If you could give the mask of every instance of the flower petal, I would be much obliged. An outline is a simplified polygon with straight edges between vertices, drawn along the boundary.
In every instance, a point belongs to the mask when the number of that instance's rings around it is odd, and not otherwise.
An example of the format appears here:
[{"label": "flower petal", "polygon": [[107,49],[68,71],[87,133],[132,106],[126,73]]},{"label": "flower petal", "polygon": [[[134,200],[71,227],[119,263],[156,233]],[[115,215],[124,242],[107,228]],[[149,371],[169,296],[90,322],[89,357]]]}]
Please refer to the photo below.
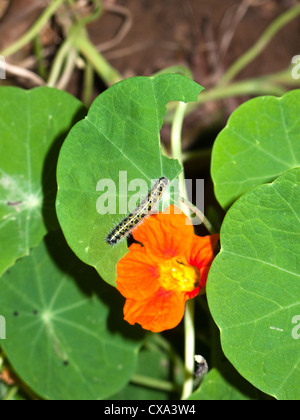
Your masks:
[{"label": "flower petal", "polygon": [[124,319],[133,326],[136,323],[140,324],[144,329],[154,332],[159,332],[176,327],[181,321],[184,315],[185,303],[186,299],[185,294],[172,292],[166,292],[162,289],[158,289],[157,293],[145,300],[137,301],[131,299],[127,299],[124,308]]},{"label": "flower petal", "polygon": [[220,234],[210,235],[211,236],[199,237],[195,235],[194,236],[191,251],[189,258],[189,263],[196,266],[200,272],[200,289],[206,285],[207,278],[209,270],[214,258],[214,250],[219,240]]},{"label": "flower petal", "polygon": [[[126,299],[124,310],[124,319],[131,324],[139,323],[144,329],[159,332],[176,327],[183,318],[186,300],[195,297],[206,284],[208,272],[214,257],[214,249],[219,239],[219,235],[200,237],[196,236],[192,225],[188,222],[188,218],[175,206],[170,206],[167,212],[152,215],[133,231],[133,236],[141,244],[134,244],[129,248],[129,252],[119,262],[117,266],[117,288]],[[200,283],[194,290],[187,292],[173,288],[165,287],[162,277],[164,273],[160,268],[174,257],[180,261],[184,261],[199,270],[201,278]],[[172,278],[177,279],[172,273]]]},{"label": "flower petal", "polygon": [[142,247],[134,246],[117,264],[117,288],[124,297],[132,299],[145,299],[154,294],[160,286],[158,281],[159,275],[157,267],[151,258],[151,255],[147,256]]},{"label": "flower petal", "polygon": [[137,227],[133,232],[133,236],[138,242],[142,243],[146,250],[162,258],[170,258],[176,255],[184,255],[191,250],[190,249],[194,234],[193,226],[189,223],[187,223],[188,218],[176,207],[172,205],[167,210],[167,212],[152,215],[142,224]]}]

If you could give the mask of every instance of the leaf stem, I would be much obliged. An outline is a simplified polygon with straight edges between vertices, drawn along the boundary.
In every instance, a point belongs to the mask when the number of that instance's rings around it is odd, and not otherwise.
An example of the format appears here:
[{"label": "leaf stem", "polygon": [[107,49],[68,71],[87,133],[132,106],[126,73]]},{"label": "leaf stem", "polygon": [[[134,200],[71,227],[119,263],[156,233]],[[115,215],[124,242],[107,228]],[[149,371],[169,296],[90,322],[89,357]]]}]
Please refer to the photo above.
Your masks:
[{"label": "leaf stem", "polygon": [[85,28],[82,28],[81,31],[78,31],[77,35],[74,39],[74,45],[79,51],[86,60],[93,66],[95,70],[107,85],[112,85],[123,79],[122,78],[121,74],[106,61],[102,55],[98,52],[97,48],[93,45],[89,39]]},{"label": "leaf stem", "polygon": [[83,90],[82,95],[82,100],[85,106],[88,108],[90,107],[92,100],[94,81],[94,70],[92,66],[89,62],[86,62],[85,68],[84,71]]},{"label": "leaf stem", "polygon": [[[171,141],[172,157],[178,160],[181,166],[183,167],[182,144],[182,128],[186,110],[187,108],[187,104],[183,102],[179,102],[177,105],[173,121],[171,132]],[[182,196],[185,200],[189,200],[188,199],[185,182],[185,174],[183,169],[179,176],[180,186],[180,191]]]},{"label": "leaf stem", "polygon": [[300,6],[299,4],[280,15],[277,19],[273,21],[254,45],[244,54],[237,60],[233,64],[227,71],[220,81],[219,86],[223,86],[228,84],[236,76],[252,61],[261,53],[272,39],[279,31],[281,29],[300,14]]},{"label": "leaf stem", "polygon": [[66,89],[67,86],[71,78],[73,72],[75,68],[77,56],[77,52],[75,48],[71,48],[68,55],[63,72],[60,79],[59,80],[56,85],[57,88],[62,90]]},{"label": "leaf stem", "polygon": [[148,377],[143,375],[136,374],[131,378],[131,382],[137,385],[139,385],[164,391],[169,392],[176,392],[178,391],[178,387],[174,383],[155,378]]},{"label": "leaf stem", "polygon": [[34,39],[43,27],[47,22],[54,14],[64,1],[65,0],[53,0],[41,15],[36,21],[32,27],[19,39],[14,43],[2,51],[0,54],[5,57],[12,55],[18,51]]},{"label": "leaf stem", "polygon": [[45,80],[47,79],[47,69],[44,63],[43,53],[42,49],[42,45],[41,40],[39,34],[34,38],[34,54],[36,58],[37,62],[37,72],[40,77]]},{"label": "leaf stem", "polygon": [[163,350],[166,354],[167,352],[168,358],[173,362],[174,368],[173,366],[173,371],[175,374],[175,370],[177,375],[182,374],[182,376],[184,375],[185,367],[183,361],[171,344],[168,340],[163,337],[163,335],[162,335],[158,333],[154,334],[151,334],[147,342],[146,343],[147,347],[150,343],[150,347],[152,345],[156,346],[156,349]]},{"label": "leaf stem", "polygon": [[20,389],[16,386],[12,387],[11,387],[4,398],[4,401],[8,401],[12,400],[18,391]]},{"label": "leaf stem", "polygon": [[184,200],[183,203],[184,201],[185,206],[189,208],[198,218],[203,224],[209,233],[211,234],[215,233],[214,229],[211,223],[203,213],[194,205],[188,200]]},{"label": "leaf stem", "polygon": [[51,87],[55,86],[60,76],[61,71],[72,46],[71,36],[63,42],[58,51],[55,57],[48,80],[47,85]]},{"label": "leaf stem", "polygon": [[194,376],[194,368],[195,346],[195,327],[194,323],[195,303],[195,299],[187,300],[184,319],[185,333],[185,379],[183,387],[181,399],[184,400],[188,398],[191,394],[193,390]]},{"label": "leaf stem", "polygon": [[[195,345],[195,337],[194,314],[195,308],[193,298],[186,303],[184,319],[185,361],[185,378],[182,393],[182,399],[186,399],[192,393],[193,387],[194,367]],[[171,132],[171,139],[172,157],[178,160],[183,168],[182,143],[182,127],[185,114],[187,107],[187,103],[179,102],[176,109]],[[183,198],[183,202],[188,200],[188,198],[185,181],[185,174],[183,169],[179,177],[180,183],[181,194]]]},{"label": "leaf stem", "polygon": [[176,110],[174,117],[171,133],[171,142],[172,152],[173,158],[177,159],[182,166],[183,161],[182,156],[182,146],[181,142],[182,136],[182,129],[185,113],[187,106],[187,104],[183,102],[179,102],[177,105]]},{"label": "leaf stem", "polygon": [[291,68],[288,68],[287,70],[277,73],[252,79],[248,79],[243,81],[239,81],[225,86],[217,86],[209,90],[203,91],[199,97],[197,103],[192,103],[188,104],[188,108],[186,114],[187,115],[191,113],[200,106],[211,101],[222,100],[228,98],[249,95],[253,96],[256,95],[268,95],[281,96],[288,90],[283,86],[291,86],[300,85],[299,81],[293,79],[291,75]]}]

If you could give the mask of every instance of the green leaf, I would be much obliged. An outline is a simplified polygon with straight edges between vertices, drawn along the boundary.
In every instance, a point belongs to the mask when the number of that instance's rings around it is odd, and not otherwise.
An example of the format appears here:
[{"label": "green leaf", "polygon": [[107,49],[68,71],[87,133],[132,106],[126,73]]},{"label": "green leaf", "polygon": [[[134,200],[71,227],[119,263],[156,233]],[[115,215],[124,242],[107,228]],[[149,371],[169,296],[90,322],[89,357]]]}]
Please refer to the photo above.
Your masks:
[{"label": "green leaf", "polygon": [[26,91],[18,88],[8,87],[0,87],[0,240],[1,247],[0,260],[0,275],[19,258],[29,253],[29,249],[39,243],[49,228],[57,225],[54,206],[56,191],[56,184],[55,175],[58,152],[65,136],[72,124],[84,115],[83,105],[69,94],[58,90],[44,87]]},{"label": "green leaf", "polygon": [[227,363],[220,369],[214,368],[208,372],[200,386],[187,400],[215,401],[236,401],[257,400],[264,395],[262,394],[244,379]]},{"label": "green leaf", "polygon": [[[170,373],[171,369],[169,357],[163,351],[143,349],[139,355],[139,360],[137,374],[142,376],[156,379],[159,384],[159,380],[166,381],[170,380]],[[108,399],[113,400],[163,400],[176,399],[177,395],[173,393],[141,385],[131,382],[122,390]]]},{"label": "green leaf", "polygon": [[6,339],[0,342],[15,371],[32,390],[44,398],[55,400],[87,400],[104,399],[117,392],[125,386],[136,368],[138,352],[143,334],[125,323],[122,312],[123,300],[117,291],[101,281],[95,270],[79,261],[69,249],[61,233],[56,232],[47,236],[45,241],[31,251],[31,255],[20,260],[0,278],[0,302],[1,314],[6,318]]},{"label": "green leaf", "polygon": [[257,187],[240,198],[227,213],[221,232],[221,251],[214,261],[209,276],[207,287],[208,302],[213,316],[221,331],[222,346],[226,356],[239,372],[243,376],[259,389],[279,399],[300,399],[300,359],[297,321],[300,313],[300,168],[286,172],[271,184]]},{"label": "green leaf", "polygon": [[300,116],[299,112],[300,98],[300,89],[285,94],[282,98],[268,97],[259,97],[249,101],[242,105],[232,114],[226,127],[219,135],[214,145],[212,157],[212,177],[214,182],[216,197],[223,208],[228,208],[238,197],[255,186],[272,181],[288,170],[300,166]]},{"label": "green leaf", "polygon": [[[104,280],[115,286],[117,262],[127,253],[127,245],[125,240],[113,248],[105,242],[105,237],[113,228],[129,212],[127,207],[130,199],[138,190],[136,185],[128,189],[131,181],[140,180],[146,183],[146,189],[140,197],[146,196],[151,187],[151,181],[164,176],[171,181],[177,178],[182,169],[179,163],[162,155],[160,145],[160,133],[167,102],[172,101],[196,101],[200,92],[203,88],[194,82],[179,74],[163,74],[151,78],[139,77],[128,79],[114,85],[98,97],[93,104],[86,119],[80,122],[72,129],[61,150],[58,165],[58,183],[57,214],[65,236],[71,248],[82,261],[95,267]],[[104,192],[100,192],[99,181],[108,179],[114,186],[108,193],[112,206],[106,214],[100,214],[96,204]],[[118,205],[121,198],[125,207],[125,211]]]}]

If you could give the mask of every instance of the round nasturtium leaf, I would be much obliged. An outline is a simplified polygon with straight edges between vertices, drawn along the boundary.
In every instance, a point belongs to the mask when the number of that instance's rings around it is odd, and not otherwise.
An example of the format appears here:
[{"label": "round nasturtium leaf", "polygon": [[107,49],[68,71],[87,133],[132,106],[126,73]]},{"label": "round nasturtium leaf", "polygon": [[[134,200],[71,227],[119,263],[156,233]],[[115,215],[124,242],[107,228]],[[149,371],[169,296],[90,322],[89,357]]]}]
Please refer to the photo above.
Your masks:
[{"label": "round nasturtium leaf", "polygon": [[19,258],[29,253],[30,248],[38,244],[49,229],[57,226],[55,211],[56,181],[56,166],[58,153],[65,136],[73,124],[85,115],[85,110],[81,102],[67,93],[58,90],[45,87],[38,88],[28,91],[19,88],[9,87],[0,87],[0,94],[0,242],[1,246],[0,259],[0,275]]},{"label": "round nasturtium leaf", "polygon": [[299,115],[300,101],[300,90],[294,90],[280,98],[272,97],[258,97],[243,104],[232,114],[225,129],[220,133],[214,145],[212,156],[212,176],[214,183],[216,196],[222,207],[226,209],[241,195],[257,185],[273,181],[284,172],[300,166],[300,119]]},{"label": "round nasturtium leaf", "polygon": [[17,374],[33,391],[43,398],[53,400],[88,400],[105,399],[119,391],[127,384],[136,368],[139,350],[143,337],[142,333],[124,322],[122,310],[123,302],[117,291],[100,281],[97,272],[77,259],[69,248],[60,232],[55,232],[46,236],[45,240],[32,250],[29,256],[18,260],[15,265],[4,274],[0,280],[0,301],[1,315],[6,319],[6,339],[1,341],[4,351]]},{"label": "round nasturtium leaf", "polygon": [[[92,105],[87,117],[72,129],[63,145],[59,158],[57,176],[58,183],[57,210],[58,219],[68,243],[77,256],[86,263],[95,267],[104,280],[115,286],[117,262],[127,253],[127,244],[125,240],[113,247],[104,242],[107,235],[129,212],[129,201],[138,191],[138,182],[146,183],[146,188],[140,198],[145,198],[152,185],[151,181],[164,177],[168,178],[172,183],[183,169],[177,160],[169,159],[161,154],[160,134],[167,103],[171,101],[196,101],[200,92],[203,88],[191,80],[177,74],[164,74],[153,77],[136,77],[125,80],[114,85],[99,96]],[[103,194],[107,194],[107,211],[100,212],[99,208]],[[171,199],[168,204],[172,204]]]},{"label": "round nasturtium leaf", "polygon": [[225,354],[241,375],[262,391],[279,399],[300,399],[300,336],[299,332],[300,313],[300,167],[287,172],[270,184],[259,186],[242,196],[228,212],[221,230],[221,251],[214,261],[209,276],[207,287],[207,294],[211,313],[221,331],[222,346]]}]

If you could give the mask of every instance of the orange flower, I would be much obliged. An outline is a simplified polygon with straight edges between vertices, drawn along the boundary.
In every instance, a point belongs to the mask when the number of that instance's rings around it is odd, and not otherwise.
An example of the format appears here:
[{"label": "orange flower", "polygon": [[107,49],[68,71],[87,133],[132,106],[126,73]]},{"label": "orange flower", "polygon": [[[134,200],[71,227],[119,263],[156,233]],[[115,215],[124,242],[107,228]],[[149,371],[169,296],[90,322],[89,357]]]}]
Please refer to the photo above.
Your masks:
[{"label": "orange flower", "polygon": [[144,329],[159,332],[173,328],[179,324],[183,317],[186,301],[198,295],[199,291],[205,287],[208,273],[214,257],[213,251],[219,239],[219,235],[200,237],[196,236],[192,225],[187,223],[187,217],[178,210],[175,206],[171,206],[165,213],[159,213],[151,216],[133,231],[133,237],[141,244],[134,244],[130,246],[129,251],[119,262],[117,266],[117,288],[126,299],[124,310],[124,319],[131,324],[139,323]]}]

